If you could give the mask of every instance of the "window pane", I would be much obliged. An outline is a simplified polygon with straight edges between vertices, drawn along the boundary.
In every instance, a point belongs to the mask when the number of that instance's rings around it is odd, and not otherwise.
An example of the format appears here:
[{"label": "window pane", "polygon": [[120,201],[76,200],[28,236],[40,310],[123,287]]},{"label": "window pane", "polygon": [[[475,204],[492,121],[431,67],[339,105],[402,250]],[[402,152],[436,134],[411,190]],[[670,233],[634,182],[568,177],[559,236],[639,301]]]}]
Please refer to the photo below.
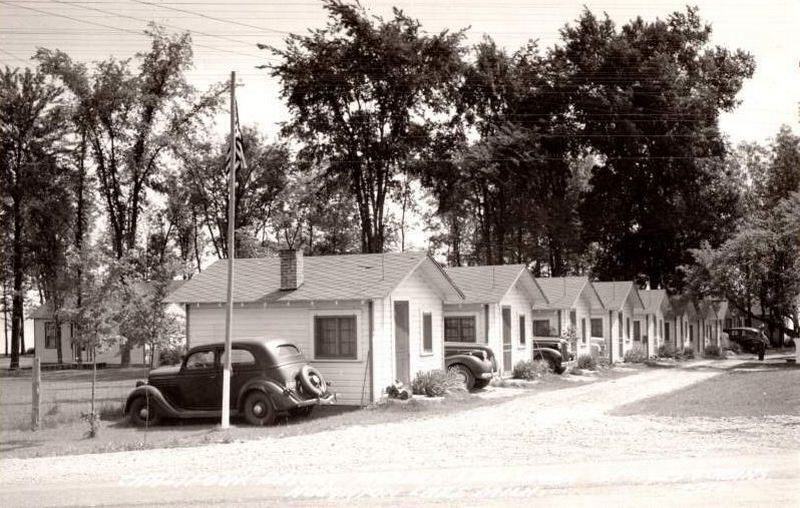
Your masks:
[{"label": "window pane", "polygon": [[201,351],[191,354],[187,360],[186,367],[188,369],[192,369],[209,368],[214,366],[214,351]]},{"label": "window pane", "polygon": [[519,341],[521,345],[524,345],[526,342],[525,316],[520,316],[519,319]]},{"label": "window pane", "polygon": [[423,350],[427,352],[431,352],[433,348],[432,344],[433,342],[432,333],[432,315],[429,313],[423,313]]},{"label": "window pane", "polygon": [[315,356],[321,358],[356,358],[356,320],[355,316],[327,316],[325,317],[316,317],[314,322],[315,326],[314,337],[315,335]]},{"label": "window pane", "polygon": [[284,345],[278,346],[277,351],[279,357],[286,357],[295,356],[300,354],[299,350],[293,345],[286,344],[288,345]]},{"label": "window pane", "polygon": [[[232,350],[232,355],[231,359],[232,365],[253,365],[256,363],[253,355],[249,350],[237,348]],[[223,349],[221,357],[221,364],[225,366],[226,359],[226,355]]]},{"label": "window pane", "polygon": [[461,327],[461,334],[460,340],[464,342],[476,342],[475,327],[475,317],[464,317],[460,319]]},{"label": "window pane", "polygon": [[550,335],[550,325],[549,320],[533,320],[533,332],[534,336],[539,337],[546,337]]},{"label": "window pane", "polygon": [[459,341],[459,322],[458,318],[450,317],[444,318],[444,323],[445,341],[455,342]]},{"label": "window pane", "polygon": [[591,318],[591,337],[603,337],[603,322],[601,318]]}]

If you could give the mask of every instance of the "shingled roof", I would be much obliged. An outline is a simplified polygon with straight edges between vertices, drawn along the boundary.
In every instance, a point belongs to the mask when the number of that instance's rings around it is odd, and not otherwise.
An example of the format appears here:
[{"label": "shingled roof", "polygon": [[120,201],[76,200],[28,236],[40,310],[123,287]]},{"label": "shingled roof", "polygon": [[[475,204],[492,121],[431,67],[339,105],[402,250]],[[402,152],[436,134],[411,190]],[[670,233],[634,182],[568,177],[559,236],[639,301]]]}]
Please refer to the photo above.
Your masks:
[{"label": "shingled roof", "polygon": [[593,282],[594,287],[600,297],[604,307],[609,310],[622,310],[628,298],[631,294],[635,295],[635,303],[634,308],[644,309],[644,304],[635,287],[633,281],[610,281],[606,282]]},{"label": "shingled roof", "polygon": [[554,309],[566,309],[574,307],[577,303],[578,299],[587,286],[595,295],[599,301],[596,291],[592,288],[588,277],[582,276],[568,276],[566,277],[558,277],[536,278],[535,280],[542,290],[549,303],[549,308]]},{"label": "shingled roof", "polygon": [[463,292],[465,296],[464,303],[499,303],[516,283],[520,282],[522,288],[528,295],[532,303],[537,306],[545,306],[548,302],[547,298],[524,264],[515,264],[513,265],[498,265],[457,267],[445,268],[446,272],[454,282]]},{"label": "shingled roof", "polygon": [[639,294],[644,305],[644,312],[649,313],[656,313],[665,302],[669,305],[669,300],[666,291],[662,289],[658,289],[654,290],[639,290]]},{"label": "shingled roof", "polygon": [[[277,257],[235,259],[233,302],[309,301],[330,300],[354,300],[386,297],[389,293],[418,268],[424,271],[425,275],[439,290],[445,300],[463,301],[463,295],[435,260],[421,252],[338,255],[305,257],[303,261],[303,284],[296,290],[280,290],[280,261]],[[228,260],[219,260],[194,277],[167,298],[168,302],[185,303],[218,303],[226,301]]]}]

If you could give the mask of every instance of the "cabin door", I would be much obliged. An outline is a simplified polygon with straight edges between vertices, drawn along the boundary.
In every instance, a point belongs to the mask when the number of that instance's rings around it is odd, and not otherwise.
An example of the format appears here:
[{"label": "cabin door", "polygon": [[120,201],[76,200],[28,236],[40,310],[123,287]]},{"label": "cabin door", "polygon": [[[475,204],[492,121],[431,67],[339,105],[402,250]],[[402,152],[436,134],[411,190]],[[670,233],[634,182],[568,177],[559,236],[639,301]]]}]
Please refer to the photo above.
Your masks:
[{"label": "cabin door", "polygon": [[502,328],[503,350],[503,367],[504,371],[510,371],[512,368],[512,354],[511,319],[511,311],[510,307],[502,307]]},{"label": "cabin door", "polygon": [[400,381],[406,384],[410,383],[410,376],[409,325],[409,301],[394,301],[394,308],[395,334],[395,350],[396,380]]}]

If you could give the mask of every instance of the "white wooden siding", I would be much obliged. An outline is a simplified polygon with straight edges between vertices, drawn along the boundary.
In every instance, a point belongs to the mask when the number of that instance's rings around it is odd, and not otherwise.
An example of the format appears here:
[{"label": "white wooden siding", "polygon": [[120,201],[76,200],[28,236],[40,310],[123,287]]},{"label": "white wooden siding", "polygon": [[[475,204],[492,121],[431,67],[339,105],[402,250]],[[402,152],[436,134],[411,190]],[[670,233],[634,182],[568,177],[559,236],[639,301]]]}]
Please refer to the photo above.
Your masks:
[{"label": "white wooden siding", "polygon": [[[252,339],[284,339],[297,345],[312,365],[319,369],[325,378],[333,382],[332,391],[337,392],[337,404],[358,405],[370,402],[370,374],[367,360],[369,353],[369,316],[367,302],[343,302],[328,302],[278,304],[257,304],[235,305],[232,335],[233,340]],[[317,315],[355,315],[357,322],[357,360],[318,360],[314,358],[314,339],[313,318]],[[203,304],[198,306],[192,306],[189,315],[189,342],[192,347],[203,344],[224,341],[225,305]]]},{"label": "white wooden siding", "polygon": [[[409,353],[410,357],[409,368],[410,377],[413,379],[417,372],[444,368],[443,315],[443,304],[441,298],[431,287],[425,279],[421,270],[417,269],[390,294],[390,301],[409,301]],[[432,352],[427,353],[423,351],[422,342],[422,313],[431,313],[433,338],[432,343],[433,348]],[[392,318],[391,323],[392,340],[391,357],[394,360],[394,326]]]},{"label": "white wooden siding", "polygon": [[[504,357],[502,347],[502,331],[500,323],[498,334],[500,338],[499,363],[502,367],[502,370],[506,370],[510,371],[518,362],[532,359],[532,348],[531,343],[533,335],[533,330],[532,326],[533,314],[531,307],[532,303],[519,286],[519,282],[516,283],[500,302],[500,307],[511,307],[511,366],[503,366],[502,363]],[[525,318],[526,336],[526,342],[524,346],[520,347],[519,340],[520,333],[519,326],[519,318],[522,314]],[[497,351],[495,353],[497,357]]]}]

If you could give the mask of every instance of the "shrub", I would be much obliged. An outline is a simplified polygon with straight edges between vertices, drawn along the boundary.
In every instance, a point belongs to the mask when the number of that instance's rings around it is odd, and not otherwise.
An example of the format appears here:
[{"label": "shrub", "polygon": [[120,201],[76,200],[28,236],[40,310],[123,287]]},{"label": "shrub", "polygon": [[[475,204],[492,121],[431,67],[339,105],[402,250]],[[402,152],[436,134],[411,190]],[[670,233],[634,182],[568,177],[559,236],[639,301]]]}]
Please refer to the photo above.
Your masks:
[{"label": "shrub", "polygon": [[725,358],[723,351],[715,344],[711,344],[706,347],[704,351],[704,357],[709,358]]},{"label": "shrub", "polygon": [[688,346],[683,349],[683,351],[682,356],[687,359],[694,359],[695,356],[693,348],[692,348]]},{"label": "shrub", "polygon": [[642,363],[647,360],[647,356],[643,349],[640,345],[636,344],[632,348],[625,352],[624,357],[624,362],[629,363]]},{"label": "shrub", "polygon": [[741,345],[735,342],[730,342],[728,348],[730,350],[736,354],[740,354],[741,352]]},{"label": "shrub", "polygon": [[460,377],[454,373],[439,369],[435,369],[428,371],[421,371],[417,373],[411,384],[412,392],[418,395],[424,395],[430,397],[442,396],[453,391],[463,390],[463,384]]},{"label": "shrub", "polygon": [[98,412],[98,415],[100,419],[105,421],[122,419],[125,415],[124,414],[124,404],[118,403],[105,402],[101,406]]},{"label": "shrub", "polygon": [[26,355],[35,355],[35,348],[33,347],[31,347],[26,350]]},{"label": "shrub", "polygon": [[550,372],[550,366],[545,360],[527,360],[518,362],[514,367],[512,371],[512,377],[516,379],[533,380],[542,377]]},{"label": "shrub", "polygon": [[578,369],[596,370],[597,366],[597,360],[593,355],[584,353],[579,355],[577,359],[576,365]]},{"label": "shrub", "polygon": [[659,346],[657,356],[660,358],[672,358],[674,357],[674,353],[672,349],[669,345],[665,344],[663,344]]}]

